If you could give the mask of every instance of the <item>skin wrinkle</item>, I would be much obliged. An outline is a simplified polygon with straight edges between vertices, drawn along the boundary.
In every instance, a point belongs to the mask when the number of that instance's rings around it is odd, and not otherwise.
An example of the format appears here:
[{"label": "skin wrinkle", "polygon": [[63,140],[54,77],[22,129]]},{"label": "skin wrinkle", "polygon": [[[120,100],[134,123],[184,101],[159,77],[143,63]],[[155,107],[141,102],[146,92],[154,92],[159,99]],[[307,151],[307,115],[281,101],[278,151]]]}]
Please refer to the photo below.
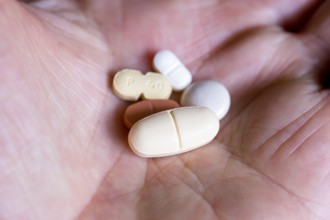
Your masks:
[{"label": "skin wrinkle", "polygon": [[[153,181],[157,180],[161,182],[165,185],[164,182],[163,183],[160,176],[160,172],[161,173],[165,172],[166,167],[161,168],[156,162],[152,160],[153,161],[147,162],[149,163],[153,163],[154,166],[157,170],[157,172],[153,172],[156,174],[150,178],[149,178],[147,182],[145,182],[145,185],[148,186],[148,182],[150,184],[152,184]],[[145,180],[147,177],[149,172],[147,171],[145,176]],[[144,187],[142,188],[146,188],[148,187]]]},{"label": "skin wrinkle", "polygon": [[[203,31],[202,30],[203,35],[197,40],[194,41],[196,42],[191,44],[193,45],[199,42],[205,42],[206,46],[206,50],[202,52],[203,51],[200,51],[199,56],[201,61],[197,60],[199,59],[192,60],[187,64],[190,65],[194,62],[200,62],[201,65],[203,62],[203,60],[207,59],[210,53],[209,51],[211,50],[212,46],[211,39],[209,38],[213,35],[207,30],[207,26],[211,26],[209,25],[212,24],[216,25],[216,21],[213,21],[209,23],[207,22],[203,22],[203,16],[201,15],[205,14],[203,12],[199,12],[199,13],[196,20],[196,26],[197,26],[201,27]],[[208,29],[212,30],[214,28],[212,27]],[[212,10],[211,6],[209,9]],[[196,69],[199,70],[198,66]],[[197,9],[196,12],[197,13],[198,13]],[[193,72],[197,72],[199,71],[195,71]],[[203,38],[204,36],[204,40]],[[204,57],[206,58],[203,58]]]},{"label": "skin wrinkle", "polygon": [[[232,117],[231,121],[230,121],[226,124],[231,124],[232,122],[233,121],[234,121],[236,117],[242,114],[243,109],[242,109],[236,113],[237,116]],[[259,92],[254,92],[257,93],[262,94],[263,92],[263,90],[267,89],[268,85],[263,85],[260,89],[259,87]],[[254,102],[253,100],[249,100],[249,104],[250,103],[249,105],[252,105],[250,104]],[[260,74],[256,74],[256,78],[258,79]],[[254,99],[256,99],[259,97],[257,96],[256,95]],[[248,106],[243,106],[245,107],[241,107],[243,108],[246,107],[244,108],[248,108]],[[226,126],[225,124],[223,130],[225,130]]]},{"label": "skin wrinkle", "polygon": [[[257,147],[254,150],[253,148],[252,154],[257,154],[268,146],[269,146],[269,143],[266,143],[275,137],[280,133],[284,131],[293,124],[298,122],[299,121],[307,115],[310,115],[306,120],[301,122],[299,126],[294,126],[296,127],[295,131],[293,131],[291,132],[296,133],[298,129],[302,127],[309,120],[313,117],[314,113],[310,113],[315,111],[315,106],[317,106],[321,104],[324,100],[322,100],[319,102],[315,104],[317,105],[313,106],[304,112],[303,115],[301,115],[287,123],[288,124],[283,125],[281,129],[277,131],[268,138]],[[321,105],[320,108],[316,110],[317,112],[321,110]],[[288,137],[289,139],[291,135],[288,135]],[[282,145],[285,141],[284,139],[284,142],[279,145]],[[274,155],[274,154],[275,153],[271,154]]]},{"label": "skin wrinkle", "polygon": [[[323,178],[321,178],[321,184],[324,185],[324,184],[327,180],[328,179],[329,179],[328,182],[330,179],[330,167],[327,171],[326,170]],[[324,204],[323,204],[324,206],[326,205]]]},{"label": "skin wrinkle", "polygon": [[[159,166],[157,162],[156,161],[158,160],[152,160],[148,161],[148,163],[152,163],[157,169],[158,172],[154,172],[154,175],[150,177],[148,177],[150,172],[149,169],[146,173],[144,180],[145,185],[149,185],[147,184],[151,182],[155,179],[158,178],[159,174],[160,173],[164,172],[176,164],[177,160],[175,159],[166,165]],[[148,165],[149,168],[152,165]]]},{"label": "skin wrinkle", "polygon": [[[203,197],[209,204],[216,214],[217,217],[218,215],[219,220],[221,219],[225,219],[225,216],[229,217],[231,217],[227,210],[224,209],[220,207],[219,206],[218,211],[215,209],[215,205],[210,202],[210,199],[207,199],[207,195],[204,195]],[[223,147],[223,150],[224,148],[226,152],[228,156],[227,158],[226,156],[226,161],[223,163],[225,164],[223,169],[222,171],[224,174],[226,170],[231,157],[231,153],[229,152],[228,148]],[[207,188],[205,186],[204,190],[204,194],[208,193],[207,192]],[[216,139],[217,141],[218,142],[222,145],[219,140]],[[224,216],[223,218],[220,218],[220,216]],[[211,186],[208,186],[208,188],[211,188]],[[221,210],[221,213],[219,213],[217,212],[220,212]]]},{"label": "skin wrinkle", "polygon": [[[155,160],[150,160],[152,161],[147,161],[148,165],[148,167],[152,166],[156,168],[157,170],[157,172],[152,172],[155,174],[150,177],[148,177],[152,174],[148,174],[152,171],[148,171],[150,170],[148,168],[144,177],[144,185],[146,185],[146,186],[150,184],[155,180],[159,178],[159,176],[163,171],[164,173],[164,171],[169,165],[164,167],[161,169],[157,164]],[[142,186],[141,192],[142,192],[143,191],[143,187]],[[152,165],[150,165],[148,164],[152,163]],[[143,193],[141,193],[139,193],[141,194]]]},{"label": "skin wrinkle", "polygon": [[[196,54],[193,58],[187,59],[185,59],[185,62],[188,67],[192,70],[192,75],[194,76],[196,71],[193,71],[197,68],[195,67],[197,62],[203,63],[203,57],[210,53],[208,52],[212,47],[211,39],[212,35],[210,31],[208,29],[212,30],[216,28],[217,24],[217,20],[213,21],[205,22],[203,24],[203,17],[205,20],[205,15],[209,13],[213,9],[211,8],[207,8],[207,13],[203,13],[202,9],[200,8],[191,8],[191,13],[197,16],[193,16],[194,20],[189,22],[191,26],[197,26],[202,28],[203,30],[200,35],[201,36],[195,36],[196,38],[187,44],[182,46],[182,51],[183,51],[188,54],[192,51],[194,51],[193,47],[204,48],[202,51],[202,49],[197,52],[199,53],[193,53],[191,54]],[[182,4],[183,8],[179,8],[178,12],[179,11],[184,10],[189,10],[186,8],[186,4]],[[206,46],[202,46],[203,45],[208,45]],[[201,46],[197,46],[197,45],[201,45]]]},{"label": "skin wrinkle", "polygon": [[[123,2],[125,1],[117,0],[116,1],[112,1],[112,4],[116,4],[117,5],[109,8],[115,8],[118,10],[115,10],[116,15],[115,17],[117,18],[114,24],[116,26],[120,29],[122,30],[124,26],[123,24],[124,18],[123,12],[125,11],[121,8],[123,8],[125,3]],[[103,37],[105,41],[109,43],[109,46],[111,42],[112,44],[112,40],[111,38],[107,38],[105,34],[103,34],[107,31],[105,30],[106,28],[103,22],[99,19],[96,17],[92,18],[93,16],[91,12],[86,9],[85,8],[85,13],[89,15],[90,18],[94,20],[95,24],[95,25],[100,33],[102,33],[102,39]],[[107,48],[110,52],[110,57],[112,57],[114,61],[113,63],[118,63],[121,61],[117,59],[117,52],[115,49],[111,48],[107,45]],[[122,43],[124,42],[124,36],[120,36],[116,39],[118,40],[119,39],[118,45],[126,45]],[[94,9],[95,8],[92,8],[92,12]]]},{"label": "skin wrinkle", "polygon": [[[225,51],[229,44],[232,44],[233,41],[235,41],[245,35],[249,33],[254,32],[257,30],[263,30],[264,26],[262,25],[260,26],[250,27],[242,30],[229,38],[223,41],[225,42],[212,49],[210,45],[209,47],[211,48],[207,54],[203,54],[197,59],[202,59],[202,60],[199,65],[194,69],[196,69],[195,73],[202,72],[202,70],[205,65],[205,63],[209,63],[212,58],[223,51]],[[194,60],[187,64],[191,66],[193,65],[189,63],[197,62]],[[210,71],[213,72],[217,72],[215,71]],[[202,26],[203,28],[205,27],[203,26]],[[209,39],[208,43],[210,41]],[[208,44],[211,45],[211,43]],[[210,38],[205,38],[208,39]],[[212,68],[215,69],[217,68]]]},{"label": "skin wrinkle", "polygon": [[311,116],[311,118],[312,118],[312,117]]},{"label": "skin wrinkle", "polygon": [[[316,128],[312,131],[311,132],[308,136],[304,138],[300,144],[297,144],[295,148],[291,150],[292,151],[288,153],[287,157],[293,156],[294,153],[299,150],[300,146],[304,144],[308,140],[315,134],[319,131],[320,131],[320,129],[326,125],[326,122],[322,122],[324,123],[320,125],[320,126]],[[289,141],[289,139],[287,140],[278,148],[280,149],[282,145],[286,144],[287,141]],[[301,128],[300,128],[298,129],[303,129]],[[275,151],[275,153],[274,156],[276,153]],[[294,133],[293,135],[295,135]]]},{"label": "skin wrinkle", "polygon": [[92,143],[94,142],[97,135],[97,129],[101,126],[102,122],[102,116],[104,113],[104,111],[106,103],[106,94],[103,99],[102,103],[100,107],[100,111],[101,113],[97,119],[96,118],[96,123],[94,128],[92,129],[93,131],[91,135],[91,136],[90,140],[88,144],[89,148],[88,146],[89,151],[87,153],[85,159],[86,157],[85,161],[86,159],[87,161],[87,155],[91,153],[93,151],[93,147]]},{"label": "skin wrinkle", "polygon": [[[235,115],[231,117],[230,121],[226,122],[228,123],[224,125],[222,125],[222,133],[225,133],[227,130],[227,126],[225,126],[231,124],[235,121],[238,120],[238,122],[236,126],[238,128],[242,127],[242,120],[239,116],[243,114],[244,111],[254,104],[254,100],[258,98],[259,97],[255,97],[254,99],[249,101],[249,103],[245,108],[241,108]],[[231,144],[227,146],[233,146],[233,141],[231,141],[227,143],[231,143]],[[235,128],[229,128],[233,131],[235,131],[237,129]],[[240,146],[244,146],[241,144],[243,143],[241,140]],[[233,134],[235,134],[235,132],[230,132]],[[262,94],[262,90],[261,92],[258,94]],[[236,149],[239,147],[233,147]],[[225,139],[224,142],[227,142]],[[244,136],[243,134],[240,136]],[[232,138],[230,139],[234,139],[236,138]]]},{"label": "skin wrinkle", "polygon": [[[52,52],[49,49],[45,48],[47,52],[48,55],[50,55],[51,59],[55,61],[64,71],[68,73],[68,75],[72,75],[69,73],[71,72],[68,67],[65,66],[68,65],[69,65],[70,68],[73,68],[79,72],[81,72],[80,76],[81,75],[85,75],[84,74],[81,69],[77,69],[76,65],[69,63],[64,59],[61,57],[57,58],[57,56]],[[61,82],[63,81],[59,78],[58,78],[56,73],[51,69],[48,70],[52,72],[53,72],[53,76],[58,79],[56,80],[62,84],[62,87],[60,88],[66,88],[67,91],[70,92],[76,92],[71,95],[78,97],[78,90],[80,91],[84,91],[81,89],[83,89],[80,84],[76,83],[80,88],[72,90],[72,91],[67,86],[65,82]],[[93,106],[88,103],[83,101],[82,103],[85,103],[85,107],[83,108],[89,108],[90,111],[92,107]],[[73,103],[71,104],[72,108],[76,109],[76,112],[79,112],[77,108],[75,103]],[[84,121],[88,121],[87,118],[84,118]],[[64,96],[61,98],[65,98],[68,96]],[[44,58],[43,58],[40,60],[44,60]],[[47,67],[47,64],[44,65]]]},{"label": "skin wrinkle", "polygon": [[[138,194],[139,195],[139,199],[137,203],[137,207],[139,204],[143,197],[142,197],[146,190],[147,192],[148,186],[148,185],[152,183],[155,180],[157,180],[160,181],[164,186],[165,184],[161,179],[159,176],[162,174],[160,173],[166,172],[167,168],[167,167],[171,166],[172,163],[171,163],[165,167],[161,168],[156,164],[158,163],[153,162],[153,163],[158,170],[158,172],[153,172],[156,174],[152,176],[152,177],[147,180],[146,179],[148,175],[148,172],[146,172],[145,178],[145,182],[143,187],[140,190]],[[167,191],[167,193],[170,193],[170,191]]]},{"label": "skin wrinkle", "polygon": [[[187,183],[178,176],[173,172],[170,173],[174,176],[175,176],[177,180],[178,180],[186,186],[196,195],[202,200],[206,202],[209,206],[213,212],[215,216],[216,216],[220,219],[218,214],[215,209],[212,203],[208,200],[207,199],[205,196],[202,195],[204,194],[198,191],[193,187],[189,184]],[[197,180],[199,181],[198,177]],[[190,169],[189,171],[191,172]]]},{"label": "skin wrinkle", "polygon": [[[315,65],[323,66],[327,64],[326,62],[327,62],[330,52],[330,46],[326,45],[326,39],[322,39],[324,38],[318,34],[315,34],[311,36],[309,35],[307,40],[310,40],[307,45],[307,46],[312,45],[310,46],[312,53],[312,55],[317,55],[317,57],[321,57],[321,59],[318,59],[324,61]],[[314,44],[309,43],[312,42],[318,42]],[[313,50],[315,49],[312,47],[316,47],[317,49]]]},{"label": "skin wrinkle", "polygon": [[[238,117],[240,121],[241,120],[239,116],[251,108],[251,106],[255,105],[255,100],[259,99],[269,87],[265,86],[264,88],[259,91],[257,95],[255,95],[253,99],[248,102],[249,104],[245,106],[245,108],[240,109],[240,111],[236,114],[232,118],[227,124],[228,125],[234,123]],[[246,126],[248,124],[254,124],[252,123],[248,123],[238,122],[236,127],[238,128]],[[241,146],[245,145],[245,141],[243,139],[238,146],[238,147],[234,147],[234,149],[237,149]],[[247,137],[249,136],[245,133],[251,130],[249,129],[244,129],[244,133],[246,134],[242,134],[241,137],[243,136]],[[224,125],[222,129],[224,134],[225,131],[226,133],[226,125]],[[234,142],[230,142],[232,146],[233,143]],[[248,120],[251,120],[251,118],[248,118]],[[236,132],[232,132],[233,134]],[[240,140],[243,138],[239,138]],[[234,130],[236,130],[235,128]]]},{"label": "skin wrinkle", "polygon": [[[299,130],[303,129],[309,121],[313,120],[315,115],[319,113],[319,112],[323,110],[322,105],[316,112],[312,113],[310,117],[305,120],[301,125],[302,126],[297,127],[297,129],[286,139],[280,144],[279,145],[278,149],[271,155],[270,159],[274,159],[274,158],[283,147],[292,137],[293,136],[299,132]],[[310,133],[309,135],[305,138],[309,138],[310,137]],[[303,142],[299,144],[297,145],[302,145]],[[287,124],[289,125],[292,123]],[[321,100],[320,104],[322,102]],[[302,117],[305,115],[301,116]],[[285,126],[284,128],[286,128]],[[289,154],[288,156],[290,156]]]},{"label": "skin wrinkle", "polygon": [[80,211],[78,211],[76,217],[72,218],[75,219],[79,219],[79,218],[86,208],[91,204],[94,199],[98,196],[97,193],[99,189],[102,185],[103,183],[107,181],[108,176],[107,174],[111,173],[112,169],[116,166],[117,163],[119,163],[119,159],[122,157],[123,153],[126,150],[123,150],[114,161],[113,164],[108,172],[104,174],[103,178],[101,180],[95,187],[94,193],[93,194],[92,192],[90,197],[85,204],[81,207]]},{"label": "skin wrinkle", "polygon": [[[206,188],[202,181],[201,182],[201,178],[190,169],[188,165],[181,160],[181,161],[186,169],[188,169],[189,172],[195,176],[197,180],[203,188],[203,190],[199,191],[195,189],[183,180],[180,179],[179,176],[175,176],[182,182],[192,190],[197,195],[204,201],[207,203],[212,210],[214,214],[218,219],[222,219],[216,210],[218,209],[207,199],[207,197],[203,194],[206,192]],[[222,212],[222,214],[227,212],[225,210],[221,210]],[[227,165],[228,161],[228,159],[226,163]],[[175,175],[174,172],[173,174]]]},{"label": "skin wrinkle", "polygon": [[[207,200],[206,199],[205,197],[201,195],[202,193],[198,191],[197,191],[191,186],[183,180],[178,177],[180,176],[178,176],[173,172],[170,173],[173,175],[179,180],[185,184],[188,188],[192,189],[195,193],[197,195],[203,200],[206,201],[214,212],[214,213],[217,217],[219,215],[216,213],[214,208],[211,203]],[[194,173],[190,169],[185,162],[184,163],[181,157],[181,163],[184,167],[184,168],[188,169],[189,172],[195,176],[200,183],[201,184],[203,185],[201,181],[198,176]]]},{"label": "skin wrinkle", "polygon": [[[104,187],[101,185],[103,185],[108,181],[107,177],[116,167],[120,161],[120,159],[124,154],[125,156],[126,149],[124,149],[120,155],[115,161],[113,165],[111,167],[109,171],[108,170],[106,175],[104,175],[104,178],[99,184],[96,188],[95,192],[96,192],[97,192],[100,187]],[[108,200],[117,199],[121,197],[125,197],[127,195],[131,194],[135,192],[138,195],[142,188],[141,186],[141,189],[138,189],[131,191],[120,194],[113,197],[107,197]],[[95,197],[99,196],[98,195],[97,193],[94,194],[93,198],[91,198],[90,202],[86,205],[86,207],[90,205],[88,204],[91,203]]]},{"label": "skin wrinkle", "polygon": [[[24,121],[24,118],[20,117],[15,117],[11,112],[11,110],[17,109],[21,110],[22,103],[17,103],[17,98],[20,94],[12,94],[12,98],[16,103],[7,103],[6,105],[2,106],[0,104],[1,111],[5,116],[2,121],[2,122],[7,123],[6,129],[3,131],[7,130],[12,131],[20,142],[20,147],[15,149],[16,148],[9,148],[10,143],[6,145],[4,153],[8,153],[11,156],[15,155],[15,153],[18,153],[22,151],[23,147],[23,143],[28,143],[32,138],[31,134],[29,132],[30,136],[25,138],[26,134],[22,129],[22,121]],[[14,132],[14,129],[10,129],[12,128],[17,128],[17,132]]]},{"label": "skin wrinkle", "polygon": [[[144,187],[142,187],[139,193],[139,198],[136,204],[137,204],[137,207],[139,207],[139,204],[143,204],[143,195],[147,193],[148,192],[148,188],[152,188],[147,186],[149,185],[148,184],[144,184]],[[155,181],[157,181],[163,184],[164,186],[165,184],[166,183],[162,182],[161,178],[155,177],[155,179],[154,177]],[[165,188],[167,194],[168,194],[171,192]],[[153,203],[157,202],[158,201],[153,201]],[[141,214],[137,214],[140,216],[141,216]],[[138,213],[142,213],[140,212],[138,211]],[[137,210],[139,210],[138,208]]]},{"label": "skin wrinkle", "polygon": [[[313,35],[306,33],[300,36],[302,42],[305,46],[305,47],[309,49],[307,53],[308,57],[311,61],[312,62],[314,67],[314,71],[313,78],[317,79],[319,89],[318,92],[325,92],[327,91],[329,95],[329,87],[327,84],[327,79],[329,82],[328,72],[330,60],[329,59],[330,47],[327,49],[326,47],[322,46],[318,38]],[[316,58],[320,57],[323,59],[318,59]]]},{"label": "skin wrinkle", "polygon": [[[30,188],[26,188],[25,183],[24,175],[20,176],[18,172],[15,179],[17,179],[16,177],[18,177],[20,187],[21,191],[20,193],[26,195],[24,196],[27,201],[28,199],[27,204],[33,204],[33,196],[31,196],[31,192]],[[16,168],[18,168],[14,170],[19,171],[23,174],[25,173],[32,174],[31,177],[32,178],[33,173],[31,173],[31,171],[25,163],[26,162],[23,157],[20,157],[19,164],[17,165],[16,163]],[[30,205],[30,209],[33,210],[34,210],[34,207],[31,207]],[[20,152],[18,155],[22,155]],[[16,162],[17,164],[17,161]]]},{"label": "skin wrinkle", "polygon": [[[226,172],[225,170],[227,169],[229,161],[231,160],[235,160],[242,164],[252,171],[255,172],[257,173],[252,176],[255,176],[259,178],[267,179],[267,181],[270,181],[278,187],[279,187],[273,179],[265,175],[258,169],[257,169],[250,164],[243,161],[238,156],[234,154],[230,154],[230,156],[227,161],[226,163],[226,167],[224,168],[224,172]],[[244,178],[246,177],[231,177],[230,179],[234,180],[235,179],[239,179]],[[282,190],[286,191],[286,193],[290,194],[290,191],[287,192],[284,187],[283,189],[280,190],[284,191]],[[228,178],[227,179],[228,181]]]},{"label": "skin wrinkle", "polygon": [[[196,179],[197,181],[197,185],[199,186],[192,186],[195,184],[190,184],[186,182],[182,179],[179,179],[183,182],[197,193],[202,195],[205,190],[205,186],[204,184],[198,176],[194,173],[192,171],[186,163],[181,160],[180,159],[183,173],[186,169],[188,171],[190,175],[192,175],[193,179],[192,177],[193,180],[190,181],[195,182]],[[180,178],[180,177],[176,175],[176,173],[172,171],[173,172],[169,172],[174,175],[178,178]],[[197,189],[200,188],[202,189]]]},{"label": "skin wrinkle", "polygon": [[257,172],[259,175],[257,176],[267,180],[269,182],[276,186],[279,189],[289,195],[290,195],[290,197],[296,200],[304,210],[306,210],[313,214],[315,218],[318,215],[312,211],[308,206],[305,202],[307,199],[299,196],[292,191],[288,189],[283,185],[275,181],[275,179],[269,176],[262,172],[262,170],[257,168],[258,167],[253,166],[253,164],[239,160],[240,156],[234,153],[235,154],[231,153],[233,154],[229,157],[233,158],[243,164],[250,169]]},{"label": "skin wrinkle", "polygon": [[[216,53],[214,52],[219,50],[219,48],[215,48],[215,49],[209,51],[205,54],[202,54],[201,57],[202,61],[200,61],[199,65],[194,68],[197,70],[193,71],[194,76],[195,75],[197,75],[195,74],[201,72],[202,68],[203,68],[205,63],[209,62],[209,60],[214,56],[212,55]],[[212,44],[211,45],[209,38],[207,38],[208,40],[208,45],[210,49]],[[191,62],[192,63],[195,61],[192,61],[186,65],[192,66]],[[206,27],[202,25],[203,30]],[[214,72],[216,71],[211,71]]]}]

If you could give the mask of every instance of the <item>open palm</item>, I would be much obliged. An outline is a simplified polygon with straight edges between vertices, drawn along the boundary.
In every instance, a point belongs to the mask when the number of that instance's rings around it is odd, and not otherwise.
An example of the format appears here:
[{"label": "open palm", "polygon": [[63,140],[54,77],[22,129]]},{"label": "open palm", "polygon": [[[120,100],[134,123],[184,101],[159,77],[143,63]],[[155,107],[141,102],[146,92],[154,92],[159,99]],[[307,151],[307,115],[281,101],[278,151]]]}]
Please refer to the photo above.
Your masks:
[{"label": "open palm", "polygon": [[[330,3],[316,0],[270,1],[247,0],[237,1],[153,1],[149,0],[105,1],[33,1],[27,4],[9,0],[0,0],[0,210],[1,219],[215,219],[330,219],[330,119],[329,76],[325,76],[330,49]],[[221,123],[221,131],[215,140],[207,146],[182,155],[155,159],[140,158],[132,153],[127,144],[127,131],[122,124],[122,114],[127,104],[113,95],[110,84],[113,73],[122,68],[135,68],[149,72],[152,55],[159,49],[169,49],[175,52],[192,71],[194,80],[211,79],[219,81],[226,85],[232,95],[232,105],[229,114]],[[293,35],[284,30],[297,31]]]}]

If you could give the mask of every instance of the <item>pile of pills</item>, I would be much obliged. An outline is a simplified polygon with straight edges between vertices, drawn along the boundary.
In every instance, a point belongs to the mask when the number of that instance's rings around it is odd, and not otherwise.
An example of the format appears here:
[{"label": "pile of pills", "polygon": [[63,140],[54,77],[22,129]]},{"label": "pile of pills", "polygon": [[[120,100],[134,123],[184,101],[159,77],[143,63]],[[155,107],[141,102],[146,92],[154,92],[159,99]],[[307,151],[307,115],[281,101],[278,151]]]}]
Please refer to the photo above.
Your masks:
[{"label": "pile of pills", "polygon": [[[162,50],[157,53],[153,60],[154,68],[160,73],[149,72],[144,75],[140,71],[131,69],[125,69],[116,73],[113,82],[113,87],[114,93],[120,98],[128,101],[139,101],[127,107],[124,116],[124,123],[130,130],[128,137],[128,141],[131,149],[138,155],[144,157],[161,157],[179,154],[201,147],[212,141],[218,133],[220,126],[219,120],[223,118],[228,112],[230,105],[230,96],[226,88],[218,82],[210,80],[206,80],[192,83],[192,77],[190,72],[182,63],[175,54],[167,50]],[[180,103],[182,107],[173,100],[169,100],[172,90],[177,91],[184,91],[181,97]],[[143,101],[138,100],[142,97]]]}]

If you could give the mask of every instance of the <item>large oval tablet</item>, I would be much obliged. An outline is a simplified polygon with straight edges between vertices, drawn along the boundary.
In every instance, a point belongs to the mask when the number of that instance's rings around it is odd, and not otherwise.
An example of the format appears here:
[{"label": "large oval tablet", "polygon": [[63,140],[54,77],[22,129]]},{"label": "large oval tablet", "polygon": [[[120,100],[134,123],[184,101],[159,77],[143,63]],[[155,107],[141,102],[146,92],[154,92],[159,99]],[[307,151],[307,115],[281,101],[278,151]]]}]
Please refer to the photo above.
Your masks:
[{"label": "large oval tablet", "polygon": [[124,116],[124,122],[127,128],[130,128],[138,121],[153,114],[163,111],[172,109],[180,107],[178,103],[172,100],[146,100],[144,101],[138,102],[131,105],[126,109]]},{"label": "large oval tablet", "polygon": [[230,95],[227,89],[220,83],[216,81],[210,80],[206,80],[202,81],[199,81],[192,84],[185,90],[181,97],[181,101],[180,102],[182,106],[203,106],[213,110],[216,114],[219,120],[223,118],[227,113],[230,107]]},{"label": "large oval tablet", "polygon": [[196,106],[192,107],[177,108],[172,110],[164,111],[150,116],[141,120],[134,124],[129,133],[128,139],[131,149],[138,155],[144,157],[160,157],[178,154],[198,148],[205,145],[214,139],[218,132],[220,127],[219,120],[213,111],[205,107]]}]

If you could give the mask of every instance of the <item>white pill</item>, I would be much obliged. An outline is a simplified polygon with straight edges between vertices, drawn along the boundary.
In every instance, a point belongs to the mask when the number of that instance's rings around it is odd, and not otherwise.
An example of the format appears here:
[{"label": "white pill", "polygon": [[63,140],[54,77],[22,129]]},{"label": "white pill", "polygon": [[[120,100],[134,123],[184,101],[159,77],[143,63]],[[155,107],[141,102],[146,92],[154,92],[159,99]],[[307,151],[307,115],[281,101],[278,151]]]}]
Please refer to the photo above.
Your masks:
[{"label": "white pill", "polygon": [[171,83],[174,91],[181,91],[185,89],[191,82],[192,80],[192,76],[190,72],[182,63],[177,57],[177,56],[170,51],[166,50],[162,50],[158,52],[157,52],[153,60],[153,64],[155,69],[165,76]]},{"label": "white pill", "polygon": [[213,110],[216,114],[219,120],[223,118],[227,113],[230,107],[230,95],[227,89],[220,83],[215,81],[209,80],[202,81],[196,82],[190,85],[184,92],[181,97],[181,106],[203,106]]},{"label": "white pill", "polygon": [[134,124],[129,133],[128,139],[131,149],[138,155],[144,157],[160,157],[178,154],[198,148],[212,141],[219,131],[220,124],[214,112],[209,109],[204,107],[195,106],[193,107],[186,107],[160,112],[143,119]]}]

